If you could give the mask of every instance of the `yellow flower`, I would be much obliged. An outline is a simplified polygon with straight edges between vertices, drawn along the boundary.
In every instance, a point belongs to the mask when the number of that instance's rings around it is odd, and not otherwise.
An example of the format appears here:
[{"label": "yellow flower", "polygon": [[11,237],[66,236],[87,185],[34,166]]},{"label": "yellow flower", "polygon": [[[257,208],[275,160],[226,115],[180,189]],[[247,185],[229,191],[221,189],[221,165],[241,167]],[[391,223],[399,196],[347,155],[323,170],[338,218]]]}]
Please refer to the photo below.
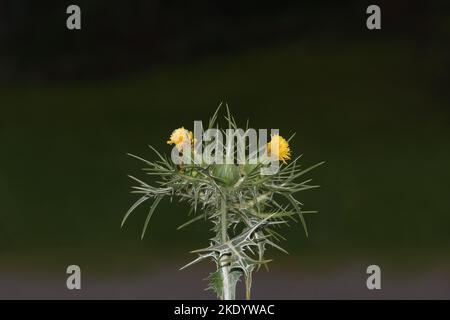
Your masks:
[{"label": "yellow flower", "polygon": [[284,163],[286,163],[286,160],[290,160],[291,158],[291,152],[288,141],[287,141],[282,137],[278,135],[273,135],[271,140],[268,144],[267,148],[268,150],[268,154],[274,156]]},{"label": "yellow flower", "polygon": [[169,141],[168,139],[167,144],[171,145],[175,144],[175,145],[180,152],[182,150],[185,143],[189,143],[189,145],[193,143],[194,139],[193,138],[193,134],[192,132],[187,130],[182,127],[173,131],[171,135]]}]

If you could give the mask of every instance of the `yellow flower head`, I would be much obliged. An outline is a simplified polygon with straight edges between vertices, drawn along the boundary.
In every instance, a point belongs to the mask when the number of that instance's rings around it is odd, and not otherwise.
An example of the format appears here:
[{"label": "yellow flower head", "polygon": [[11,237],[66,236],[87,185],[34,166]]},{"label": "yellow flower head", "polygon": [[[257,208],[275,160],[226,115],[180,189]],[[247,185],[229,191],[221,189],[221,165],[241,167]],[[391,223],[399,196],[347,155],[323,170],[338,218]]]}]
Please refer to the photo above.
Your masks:
[{"label": "yellow flower head", "polygon": [[276,158],[286,164],[286,160],[290,160],[291,158],[291,152],[288,141],[286,140],[282,137],[278,135],[273,135],[270,142],[269,142],[267,147],[268,151],[268,154],[272,156],[272,155],[276,157]]},{"label": "yellow flower head", "polygon": [[171,145],[175,144],[175,145],[179,151],[181,151],[186,143],[192,144],[194,140],[193,138],[193,134],[192,132],[187,130],[182,127],[173,131],[171,135],[169,141],[168,139],[167,144]]}]

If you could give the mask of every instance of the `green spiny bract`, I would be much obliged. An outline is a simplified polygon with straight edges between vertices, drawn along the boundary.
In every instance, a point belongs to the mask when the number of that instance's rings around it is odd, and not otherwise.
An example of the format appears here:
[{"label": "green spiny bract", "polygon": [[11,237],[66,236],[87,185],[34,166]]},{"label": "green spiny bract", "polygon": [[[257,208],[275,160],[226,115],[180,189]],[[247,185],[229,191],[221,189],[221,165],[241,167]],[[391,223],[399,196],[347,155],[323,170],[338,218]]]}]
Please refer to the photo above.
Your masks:
[{"label": "green spiny bract", "polygon": [[[274,247],[284,252],[287,252],[276,243],[284,239],[277,231],[278,227],[299,219],[307,235],[307,228],[303,214],[315,212],[313,211],[302,211],[302,204],[293,196],[299,192],[319,186],[309,184],[311,180],[301,181],[299,178],[312,169],[322,164],[322,162],[306,169],[301,169],[298,161],[300,157],[283,166],[274,175],[261,175],[259,168],[265,164],[222,164],[200,165],[190,164],[176,165],[166,156],[161,155],[155,148],[149,147],[155,152],[158,159],[154,161],[148,161],[139,157],[132,155],[146,164],[145,170],[147,174],[159,177],[154,186],[130,176],[139,185],[132,187],[132,193],[142,194],[140,198],[133,204],[124,217],[121,225],[137,207],[148,200],[153,200],[146,219],[142,233],[143,238],[151,217],[162,198],[177,198],[188,203],[191,207],[194,217],[182,225],[178,229],[200,220],[212,221],[214,235],[207,248],[191,251],[199,256],[181,269],[206,259],[214,260],[217,269],[206,279],[210,282],[208,288],[214,290],[220,299],[234,299],[236,285],[243,275],[246,291],[246,298],[249,299],[253,272],[271,261],[265,257],[267,248]],[[237,128],[236,123],[228,111],[227,119],[229,128]],[[215,125],[219,108],[209,122],[209,129]]]}]

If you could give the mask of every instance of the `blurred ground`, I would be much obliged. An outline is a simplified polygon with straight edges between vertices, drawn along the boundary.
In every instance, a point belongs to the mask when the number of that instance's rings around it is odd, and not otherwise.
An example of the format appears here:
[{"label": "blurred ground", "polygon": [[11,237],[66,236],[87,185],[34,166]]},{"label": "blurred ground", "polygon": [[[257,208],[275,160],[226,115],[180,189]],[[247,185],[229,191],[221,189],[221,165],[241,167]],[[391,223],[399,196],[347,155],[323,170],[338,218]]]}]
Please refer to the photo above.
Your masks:
[{"label": "blurred ground", "polygon": [[[407,266],[403,266],[403,270],[386,268],[382,265],[381,290],[368,290],[366,286],[367,275],[364,271],[368,264],[352,262],[334,268],[320,267],[316,269],[277,263],[272,264],[270,272],[262,270],[254,275],[252,299],[450,299],[450,264],[441,262],[419,272],[411,273]],[[158,299],[215,299],[215,294],[211,291],[205,291],[206,281],[202,281],[211,270],[204,265],[179,272],[180,263],[155,266],[147,266],[146,271],[134,272],[133,268],[129,268],[128,273],[106,274],[93,274],[82,268],[82,289],[71,291],[65,288],[66,275],[63,268],[52,273],[39,273],[33,272],[25,274],[15,271],[5,272],[1,269],[0,284],[0,299]],[[242,282],[237,292],[239,299],[244,299],[244,290]]]}]

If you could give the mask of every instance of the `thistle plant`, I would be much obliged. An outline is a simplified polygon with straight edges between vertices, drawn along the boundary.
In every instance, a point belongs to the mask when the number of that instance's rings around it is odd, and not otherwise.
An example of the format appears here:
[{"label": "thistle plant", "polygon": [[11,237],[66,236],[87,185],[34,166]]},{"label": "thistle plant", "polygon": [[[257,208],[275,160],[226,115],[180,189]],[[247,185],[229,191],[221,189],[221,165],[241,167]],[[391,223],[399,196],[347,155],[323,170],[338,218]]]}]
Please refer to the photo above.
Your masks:
[{"label": "thistle plant", "polygon": [[[254,162],[249,146],[240,147],[242,151],[248,151],[239,163],[234,158],[239,150],[239,146],[235,148],[223,145],[221,141],[198,141],[191,132],[182,127],[173,131],[167,143],[174,146],[172,154],[177,153],[182,156],[182,161],[175,161],[150,146],[155,154],[156,160],[150,161],[134,155],[129,155],[145,163],[144,171],[155,178],[151,184],[134,177],[130,177],[137,185],[132,187],[132,192],[140,196],[124,216],[122,226],[130,215],[138,207],[148,201],[152,201],[144,225],[141,238],[145,235],[149,222],[159,203],[165,198],[188,202],[190,207],[189,220],[177,228],[184,228],[195,222],[206,221],[211,226],[212,236],[207,247],[192,251],[197,256],[194,260],[184,266],[180,270],[204,260],[214,261],[215,269],[207,278],[208,288],[214,290],[218,298],[225,300],[235,300],[236,286],[241,279],[245,285],[245,297],[250,300],[253,273],[273,260],[266,258],[267,249],[272,247],[287,253],[278,243],[285,239],[279,232],[280,227],[289,226],[290,222],[300,221],[307,237],[308,233],[304,215],[316,211],[304,211],[302,203],[294,196],[299,192],[319,187],[310,183],[311,179],[302,180],[304,174],[322,164],[322,162],[305,169],[301,168],[299,161],[301,155],[293,159],[289,143],[293,136],[287,140],[278,134],[272,135],[269,142],[260,143],[258,151],[261,156]],[[219,129],[217,122],[220,106],[209,120],[208,130],[214,128],[219,132],[227,135],[231,128],[238,132],[239,128],[227,105],[225,118],[228,130]],[[225,149],[224,161],[205,161],[205,156],[197,151],[199,146],[209,150],[211,157],[217,160]],[[270,174],[263,173],[275,161],[281,164],[278,169]],[[247,123],[244,135],[250,131]],[[215,144],[214,148],[208,148]]]}]

